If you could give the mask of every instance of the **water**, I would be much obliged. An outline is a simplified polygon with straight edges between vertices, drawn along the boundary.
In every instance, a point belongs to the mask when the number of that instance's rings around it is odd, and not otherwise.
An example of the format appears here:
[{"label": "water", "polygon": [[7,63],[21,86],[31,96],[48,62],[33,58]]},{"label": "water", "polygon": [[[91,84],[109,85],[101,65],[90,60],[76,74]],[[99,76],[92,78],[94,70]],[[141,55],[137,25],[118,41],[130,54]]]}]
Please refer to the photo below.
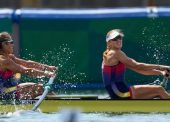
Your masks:
[{"label": "water", "polygon": [[[59,70],[53,86],[53,90],[59,92],[65,90],[64,94],[65,92],[66,94],[67,89],[71,89],[69,88],[75,89],[79,86],[88,81],[87,74],[81,71],[78,70],[81,70],[76,67],[80,67],[75,64],[75,52],[73,49],[72,50],[68,44],[63,44],[58,47],[60,48],[55,48],[47,51],[42,54],[42,58],[37,62],[42,62],[40,63],[56,66],[58,66]],[[33,82],[39,81],[43,84],[46,84],[46,80],[47,81],[49,80],[45,78],[31,78],[24,75],[21,80],[23,82],[30,82],[35,81]],[[30,60],[37,61],[36,56],[29,50],[30,51],[26,50],[25,49],[26,55],[22,58]],[[61,85],[63,86],[61,89]],[[90,81],[89,85],[91,83]]]},{"label": "water", "polygon": [[67,112],[67,110],[64,112],[48,113],[44,113],[28,111],[17,111],[13,113],[9,113],[5,115],[1,115],[0,118],[0,122],[39,122],[138,122],[140,119],[140,122],[169,122],[170,120],[170,113],[158,113],[140,114],[134,113],[120,114],[116,114],[98,113],[80,113],[78,112],[74,119],[68,119],[70,115],[69,114],[69,109]]},{"label": "water", "polygon": [[[151,21],[151,25],[149,26],[144,27],[141,33],[143,37],[143,39],[140,43],[142,49],[144,50],[148,50],[147,55],[146,53],[146,58],[148,58],[148,62],[151,63],[164,64],[168,64],[169,60],[169,52],[168,54],[170,45],[168,42],[167,38],[168,36],[165,31],[167,30],[164,28],[162,28],[166,26],[165,23],[158,21],[155,20],[155,18],[153,18],[149,21]],[[158,30],[164,32],[165,32],[165,34],[161,34],[161,36],[159,32],[157,33],[155,33],[151,34],[151,32],[155,30]],[[147,35],[150,34],[152,35],[148,35],[150,36]]]}]

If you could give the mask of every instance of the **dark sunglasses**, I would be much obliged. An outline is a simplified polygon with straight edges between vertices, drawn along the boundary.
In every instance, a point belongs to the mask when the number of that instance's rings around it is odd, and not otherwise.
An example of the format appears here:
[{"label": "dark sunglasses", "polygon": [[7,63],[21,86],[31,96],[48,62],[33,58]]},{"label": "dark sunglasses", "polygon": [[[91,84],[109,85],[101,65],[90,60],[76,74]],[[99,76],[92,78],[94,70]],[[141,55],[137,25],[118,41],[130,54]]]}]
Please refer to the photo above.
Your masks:
[{"label": "dark sunglasses", "polygon": [[111,41],[115,41],[122,40],[122,36],[118,35],[120,36],[118,36],[111,40]]},{"label": "dark sunglasses", "polygon": [[5,44],[14,44],[14,42],[12,41],[7,42],[9,41],[5,42]]}]

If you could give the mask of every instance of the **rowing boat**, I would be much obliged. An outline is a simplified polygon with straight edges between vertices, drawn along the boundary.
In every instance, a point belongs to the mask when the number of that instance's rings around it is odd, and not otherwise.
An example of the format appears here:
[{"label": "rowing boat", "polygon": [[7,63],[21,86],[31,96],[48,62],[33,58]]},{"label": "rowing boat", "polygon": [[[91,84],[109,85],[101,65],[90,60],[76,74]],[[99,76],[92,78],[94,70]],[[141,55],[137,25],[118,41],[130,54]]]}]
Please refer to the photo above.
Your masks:
[{"label": "rowing boat", "polygon": [[[69,108],[78,109],[83,112],[97,112],[116,113],[124,113],[135,112],[139,113],[158,112],[170,112],[170,101],[168,100],[157,100],[159,99],[153,100],[114,100],[104,99],[100,99],[96,96],[73,96],[65,97],[57,96],[59,97],[54,97],[46,98],[42,103],[39,108],[40,111],[49,113],[50,112],[56,112],[66,108]],[[13,103],[5,102],[1,100],[0,105],[0,113],[9,112],[13,112],[17,110],[31,110],[35,103],[36,103],[38,99],[35,99],[31,100],[21,100],[18,104],[18,102]]]}]

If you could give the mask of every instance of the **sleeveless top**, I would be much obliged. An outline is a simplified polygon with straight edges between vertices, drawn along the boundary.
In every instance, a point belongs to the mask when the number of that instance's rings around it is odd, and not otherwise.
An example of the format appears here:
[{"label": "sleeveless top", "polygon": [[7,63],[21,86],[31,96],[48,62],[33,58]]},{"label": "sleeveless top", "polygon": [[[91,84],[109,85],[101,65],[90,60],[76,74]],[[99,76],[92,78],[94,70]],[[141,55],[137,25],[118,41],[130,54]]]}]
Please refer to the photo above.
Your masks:
[{"label": "sleeveless top", "polygon": [[7,88],[12,87],[17,85],[17,83],[13,81],[13,75],[14,73],[10,70],[8,70],[4,71],[0,70],[0,93],[1,91],[4,87]]},{"label": "sleeveless top", "polygon": [[108,85],[112,83],[110,82],[124,82],[125,80],[125,74],[126,68],[124,64],[120,62],[118,64],[113,66],[109,66],[103,65],[102,68],[103,74],[105,75],[105,79],[106,79],[105,85]]},{"label": "sleeveless top", "polygon": [[126,85],[125,80],[125,74],[126,68],[124,64],[120,62],[117,65],[111,66],[102,65],[102,74],[103,80],[105,87],[109,94],[112,99],[119,99],[123,98],[124,99],[129,98],[131,97],[130,88],[130,87]]}]

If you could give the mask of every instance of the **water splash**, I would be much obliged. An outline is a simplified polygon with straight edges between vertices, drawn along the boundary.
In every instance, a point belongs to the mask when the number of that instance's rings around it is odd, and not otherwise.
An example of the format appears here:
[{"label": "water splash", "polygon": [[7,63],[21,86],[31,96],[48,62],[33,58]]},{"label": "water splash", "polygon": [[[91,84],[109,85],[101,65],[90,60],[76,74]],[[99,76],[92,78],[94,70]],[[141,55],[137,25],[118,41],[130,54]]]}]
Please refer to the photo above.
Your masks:
[{"label": "water splash", "polygon": [[15,118],[17,119],[18,117],[18,119],[22,117],[30,116],[34,116],[44,114],[38,111],[24,110],[20,109],[22,110],[17,110],[13,112],[4,113],[0,113],[0,117],[1,119],[4,118],[9,118],[7,119],[12,118],[10,119]]},{"label": "water splash", "polygon": [[[146,55],[147,55],[148,59],[150,59],[150,63],[164,64],[168,63],[169,58],[168,57],[169,54],[168,54],[170,46],[170,44],[168,44],[168,38],[167,38],[168,36],[166,32],[166,29],[165,30],[166,25],[162,22],[154,20],[156,19],[154,18],[150,20],[151,25],[143,28],[142,33],[141,31],[143,38],[143,39],[140,43],[142,46],[143,50],[146,50],[146,48],[149,52],[148,51]],[[165,32],[163,35],[158,32],[160,31]],[[153,35],[152,32],[155,32]]]},{"label": "water splash", "polygon": [[[50,51],[44,53],[41,62],[47,64],[54,65],[59,67],[59,72],[57,78],[57,82],[63,85],[61,87],[65,89],[65,90],[69,88],[76,88],[77,86],[77,84],[81,84],[82,82],[86,80],[87,77],[86,74],[79,71],[78,70],[76,65],[74,61],[73,63],[76,53],[76,52],[71,49],[68,44],[62,44],[58,49],[54,49]],[[54,86],[55,88],[58,86]]]},{"label": "water splash", "polygon": [[[143,28],[142,33],[143,39],[140,43],[141,47],[142,45],[143,50],[147,50],[146,57],[147,55],[147,59],[149,59],[149,63],[164,64],[166,64],[165,65],[169,63],[169,52],[170,44],[167,42],[169,42],[168,38],[169,39],[167,32],[165,23],[164,23],[153,18],[153,19],[150,20],[151,25]],[[166,89],[168,89],[168,79],[163,78],[163,80],[158,79],[156,80],[152,83],[150,84],[156,85],[160,85],[164,87]],[[154,34],[151,32],[155,32]],[[163,33],[165,34],[162,34]]]},{"label": "water splash", "polygon": [[[71,87],[72,88],[76,88],[77,86],[77,84],[81,84],[84,80],[85,82],[87,77],[85,73],[79,71],[75,62],[76,52],[70,48],[71,47],[67,44],[62,44],[61,46],[57,46],[59,45],[55,46],[60,48],[55,48],[43,53],[40,61],[41,63],[51,65],[60,67],[59,68],[59,70],[57,78],[57,83],[58,83],[62,84],[61,88],[67,89]],[[45,84],[47,80],[44,78],[37,79],[35,78],[31,78],[31,80],[30,79],[29,77],[25,76],[23,80],[27,82],[27,81],[39,81]],[[34,60],[36,56],[31,53],[26,53],[24,54],[28,54],[23,57],[23,58],[31,60]],[[54,86],[55,89],[58,86]],[[29,52],[28,50],[25,51]]]}]

